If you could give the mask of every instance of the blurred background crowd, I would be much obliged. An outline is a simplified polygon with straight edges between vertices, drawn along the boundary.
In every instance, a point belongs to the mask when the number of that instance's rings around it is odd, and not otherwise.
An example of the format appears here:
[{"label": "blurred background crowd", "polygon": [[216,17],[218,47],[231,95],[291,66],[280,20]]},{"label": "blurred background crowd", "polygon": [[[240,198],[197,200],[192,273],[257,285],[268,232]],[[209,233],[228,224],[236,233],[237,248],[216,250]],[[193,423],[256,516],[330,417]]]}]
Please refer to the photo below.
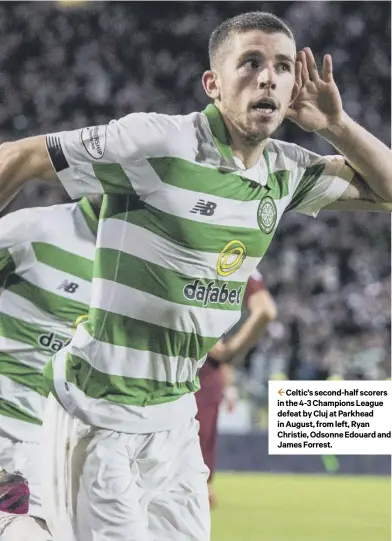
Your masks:
[{"label": "blurred background crowd", "polygon": [[[204,108],[207,102],[200,83],[201,73],[208,68],[207,45],[210,32],[224,19],[237,13],[259,9],[280,15],[293,29],[299,47],[311,46],[319,62],[325,52],[332,54],[336,80],[341,92],[345,109],[351,116],[390,146],[390,2],[39,2],[1,2],[0,7],[0,141],[10,140],[26,136],[98,124],[134,111],[152,111],[164,113],[187,113]],[[278,319],[256,349],[242,374],[246,389],[255,397],[263,393],[263,385],[271,374],[300,379],[324,378],[333,374],[348,378],[382,379],[390,375],[390,214],[321,212],[317,220],[294,213],[285,216],[261,268],[266,282],[278,305]],[[36,181],[30,184],[5,211],[28,206],[45,205],[67,200],[64,192],[51,189]],[[286,122],[276,135],[323,154],[335,152],[325,141]]]}]

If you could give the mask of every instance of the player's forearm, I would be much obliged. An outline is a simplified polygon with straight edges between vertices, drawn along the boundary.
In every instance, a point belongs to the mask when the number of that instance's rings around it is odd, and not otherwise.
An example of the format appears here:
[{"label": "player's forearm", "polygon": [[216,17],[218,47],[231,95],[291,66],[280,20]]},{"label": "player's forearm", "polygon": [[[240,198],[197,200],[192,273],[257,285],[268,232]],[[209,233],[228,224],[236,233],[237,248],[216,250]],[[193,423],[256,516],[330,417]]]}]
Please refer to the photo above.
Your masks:
[{"label": "player's forearm", "polygon": [[235,368],[231,365],[227,364],[223,364],[225,365],[222,365],[222,376],[224,388],[230,387],[235,385]]},{"label": "player's forearm", "polygon": [[37,136],[14,142],[4,143],[0,145],[0,210],[14,197],[27,181],[36,178],[50,182],[58,182],[57,177],[53,169],[46,147],[45,136]]},{"label": "player's forearm", "polygon": [[219,341],[210,352],[213,357],[222,362],[230,362],[237,356],[246,354],[247,351],[256,344],[265,331],[266,327],[270,321],[267,313],[253,312],[242,325],[236,334],[227,339]]},{"label": "player's forearm", "polygon": [[386,202],[392,202],[392,153],[390,149],[379,140],[358,124],[345,113],[340,123],[318,132],[322,136],[344,155],[353,168],[358,171],[373,192]]},{"label": "player's forearm", "polygon": [[231,352],[233,357],[253,347],[264,333],[267,326],[270,320],[265,314],[252,313],[236,334],[229,339],[227,345]]}]

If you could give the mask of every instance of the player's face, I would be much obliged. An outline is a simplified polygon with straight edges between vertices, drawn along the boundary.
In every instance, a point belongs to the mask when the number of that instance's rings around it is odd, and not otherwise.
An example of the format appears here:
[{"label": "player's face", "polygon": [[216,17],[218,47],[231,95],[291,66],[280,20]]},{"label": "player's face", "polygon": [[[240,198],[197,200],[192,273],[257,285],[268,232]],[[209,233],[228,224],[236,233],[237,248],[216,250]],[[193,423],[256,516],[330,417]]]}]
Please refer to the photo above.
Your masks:
[{"label": "player's face", "polygon": [[219,108],[227,121],[231,124],[251,143],[257,144],[273,133],[284,119],[285,113],[294,95],[295,83],[295,66],[296,52],[295,43],[289,37],[282,33],[268,34],[258,30],[253,30],[234,35],[228,42],[227,52],[223,54],[222,62],[218,69],[216,82],[219,93]]}]

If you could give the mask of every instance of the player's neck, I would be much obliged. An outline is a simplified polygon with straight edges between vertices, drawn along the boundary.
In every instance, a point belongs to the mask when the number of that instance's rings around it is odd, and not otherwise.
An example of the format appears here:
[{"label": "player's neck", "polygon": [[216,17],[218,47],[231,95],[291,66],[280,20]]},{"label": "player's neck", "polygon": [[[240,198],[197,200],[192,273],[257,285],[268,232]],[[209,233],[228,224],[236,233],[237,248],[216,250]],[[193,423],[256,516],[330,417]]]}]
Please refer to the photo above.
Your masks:
[{"label": "player's neck", "polygon": [[245,134],[247,133],[232,119],[231,115],[226,113],[219,102],[215,101],[213,106],[209,105],[206,110],[214,136],[226,145],[229,145],[234,156],[240,160],[246,169],[250,169],[260,162],[264,150],[268,141],[268,137],[261,141],[253,139]]},{"label": "player's neck", "polygon": [[260,142],[252,141],[248,139],[233,125],[226,118],[226,124],[230,137],[230,146],[234,156],[238,158],[244,165],[247,170],[260,162],[264,150],[268,142],[268,138]]},{"label": "player's neck", "polygon": [[244,165],[246,169],[250,169],[258,163],[259,163],[262,157],[263,151],[267,143],[267,139],[257,145],[249,145],[240,137],[236,138],[232,137],[231,144],[232,151],[234,156],[238,158]]}]

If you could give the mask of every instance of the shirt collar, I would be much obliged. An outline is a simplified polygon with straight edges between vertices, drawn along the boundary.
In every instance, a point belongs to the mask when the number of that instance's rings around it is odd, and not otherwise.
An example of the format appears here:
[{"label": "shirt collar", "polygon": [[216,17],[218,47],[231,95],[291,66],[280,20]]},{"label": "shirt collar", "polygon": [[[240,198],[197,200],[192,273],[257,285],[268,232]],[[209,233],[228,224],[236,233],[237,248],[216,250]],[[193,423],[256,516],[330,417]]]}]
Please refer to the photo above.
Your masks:
[{"label": "shirt collar", "polygon": [[[207,118],[215,143],[221,155],[226,158],[231,159],[235,164],[235,158],[229,143],[230,139],[229,133],[219,110],[216,105],[211,103],[207,106],[203,112]],[[267,187],[270,188],[270,183],[272,179],[269,157],[267,148],[265,148],[263,152],[263,157],[264,157],[267,169]]]}]

